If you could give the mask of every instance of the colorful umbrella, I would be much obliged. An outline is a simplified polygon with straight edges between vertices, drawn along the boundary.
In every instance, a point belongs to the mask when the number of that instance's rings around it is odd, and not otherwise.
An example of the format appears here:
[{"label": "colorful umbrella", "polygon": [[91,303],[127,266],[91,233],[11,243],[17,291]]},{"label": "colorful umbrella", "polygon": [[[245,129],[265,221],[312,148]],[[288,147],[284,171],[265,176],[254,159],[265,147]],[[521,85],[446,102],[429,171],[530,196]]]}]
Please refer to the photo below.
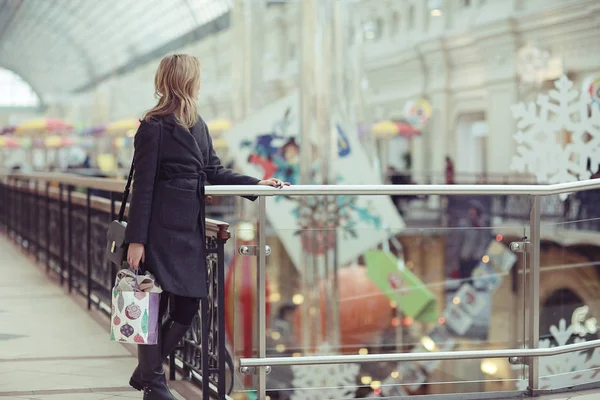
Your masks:
[{"label": "colorful umbrella", "polygon": [[63,147],[67,147],[75,145],[78,143],[78,139],[77,137],[63,136],[61,138],[61,146]]},{"label": "colorful umbrella", "polygon": [[4,137],[0,137],[0,148],[19,148],[20,144],[18,140],[12,137],[2,136]]},{"label": "colorful umbrella", "polygon": [[0,135],[4,135],[13,133],[15,131],[16,127],[17,126],[8,126],[1,129],[0,130]]},{"label": "colorful umbrella", "polygon": [[213,133],[222,132],[226,131],[232,128],[232,124],[231,121],[223,119],[219,119],[217,120],[213,120],[208,122],[207,125],[209,132]]},{"label": "colorful umbrella", "polygon": [[132,146],[132,139],[128,137],[119,137],[114,139],[113,144],[117,149],[127,148]]},{"label": "colorful umbrella", "polygon": [[140,125],[140,121],[137,119],[125,119],[110,123],[106,125],[105,130],[111,135],[123,135],[127,134],[129,136],[133,136]]},{"label": "colorful umbrella", "polygon": [[94,148],[96,143],[95,142],[94,138],[90,137],[81,137],[78,144],[84,148],[89,149]]},{"label": "colorful umbrella", "polygon": [[52,135],[45,138],[44,139],[43,143],[45,148],[57,148],[61,147],[62,141],[62,140],[61,136],[53,135]]},{"label": "colorful umbrella", "polygon": [[105,132],[106,130],[106,125],[102,124],[103,125],[98,125],[87,128],[81,131],[81,135],[84,136],[98,136]]},{"label": "colorful umbrella", "polygon": [[37,119],[25,122],[19,125],[17,125],[15,130],[17,134],[24,135],[30,135],[50,133],[65,133],[70,131],[73,129],[72,125],[62,120],[58,119],[53,119],[43,118],[41,119]]},{"label": "colorful umbrella", "polygon": [[420,130],[414,127],[405,121],[399,120],[400,121],[388,120],[384,120],[386,121],[381,121],[373,125],[371,129],[371,134],[380,139],[389,139],[396,136],[408,137],[412,137],[420,135]]},{"label": "colorful umbrella", "polygon": [[228,144],[224,137],[219,137],[213,141],[213,147],[218,150],[219,149],[226,149],[228,148]]},{"label": "colorful umbrella", "polygon": [[32,147],[33,143],[33,139],[29,137],[25,137],[19,139],[20,146],[25,149],[28,149]]},{"label": "colorful umbrella", "polygon": [[77,144],[77,138],[73,137],[65,136],[52,135],[45,137],[43,143],[44,147],[49,148],[60,148],[72,146]]}]

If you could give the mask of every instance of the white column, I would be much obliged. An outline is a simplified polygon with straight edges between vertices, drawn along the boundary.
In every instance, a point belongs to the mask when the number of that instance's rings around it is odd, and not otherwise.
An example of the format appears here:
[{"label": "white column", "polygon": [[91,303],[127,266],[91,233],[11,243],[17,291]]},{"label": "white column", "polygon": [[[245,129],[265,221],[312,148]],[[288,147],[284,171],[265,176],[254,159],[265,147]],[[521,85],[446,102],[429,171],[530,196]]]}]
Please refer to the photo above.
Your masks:
[{"label": "white column", "polygon": [[429,164],[433,179],[432,183],[439,184],[444,183],[445,162],[445,158],[449,153],[448,145],[450,132],[449,125],[449,94],[444,90],[440,88],[439,92],[434,92],[428,96],[428,98],[433,108],[433,114],[426,133],[429,134],[428,147],[428,154],[430,154]]},{"label": "white column", "polygon": [[516,82],[511,80],[499,83],[487,84],[488,94],[488,98],[486,110],[486,117],[489,127],[489,131],[487,141],[487,172],[491,174],[510,174],[510,166],[513,155],[516,153],[516,143],[512,136],[516,131],[516,123],[511,111],[511,106],[518,101],[518,90]]},{"label": "white column", "polygon": [[236,121],[246,117],[254,110],[260,109],[264,105],[261,94],[263,79],[263,71],[264,39],[263,35],[266,33],[264,24],[265,2],[261,0],[235,0],[232,12],[232,26],[233,38],[232,69],[233,117]]},{"label": "white column", "polygon": [[511,111],[511,106],[518,101],[518,91],[516,75],[516,65],[515,58],[517,50],[517,39],[513,30],[513,26],[510,21],[500,21],[500,22],[483,26],[475,33],[485,65],[487,97],[486,117],[489,127],[486,153],[486,160],[487,172],[493,174],[509,174],[511,159],[517,148],[512,136],[515,132],[516,124]]},{"label": "white column", "polygon": [[442,183],[444,174],[445,166],[444,160],[448,152],[450,130],[449,113],[449,66],[447,60],[448,56],[441,40],[434,40],[423,45],[420,49],[425,67],[426,98],[431,104],[433,111],[431,118],[423,133],[425,145],[424,162],[426,170],[431,174],[434,183]]},{"label": "white column", "polygon": [[245,59],[247,55],[244,40],[245,25],[244,12],[244,0],[234,0],[231,15],[231,35],[232,41],[231,45],[232,49],[231,53],[232,99],[232,119],[236,121],[242,120],[246,116],[245,81]]},{"label": "white column", "polygon": [[[320,0],[302,0],[300,4],[300,25],[301,63],[300,67],[301,85],[301,131],[302,135],[301,158],[301,183],[309,182],[310,172],[313,165],[318,162],[320,173],[318,181],[325,184],[335,184],[337,180],[336,162],[337,158],[337,138],[336,123],[347,122],[351,102],[346,101],[352,92],[348,86],[352,69],[349,64],[347,29],[349,21],[348,14],[348,3],[341,0],[324,1]],[[303,283],[306,296],[302,311],[304,316],[303,321],[312,321],[304,326],[304,346],[313,346],[321,344],[309,341],[308,334],[314,339],[322,337],[335,347],[339,342],[339,323],[337,289],[337,263],[335,250],[323,256],[314,255],[308,258],[304,268]],[[325,332],[320,332],[320,312],[310,314],[310,308],[320,310],[320,296],[319,281],[327,282],[325,293],[327,306],[325,311],[328,323]],[[336,198],[332,197],[325,200],[336,205]],[[313,153],[311,143],[317,145],[317,154]],[[325,229],[336,229],[333,225]]]}]

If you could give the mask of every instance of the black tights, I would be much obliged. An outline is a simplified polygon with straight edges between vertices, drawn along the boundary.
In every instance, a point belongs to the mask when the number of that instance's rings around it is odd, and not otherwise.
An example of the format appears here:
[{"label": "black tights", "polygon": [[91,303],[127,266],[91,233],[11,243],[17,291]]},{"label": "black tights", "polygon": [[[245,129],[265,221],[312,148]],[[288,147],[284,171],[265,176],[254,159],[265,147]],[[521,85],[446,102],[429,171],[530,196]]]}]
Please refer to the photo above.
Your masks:
[{"label": "black tights", "polygon": [[165,291],[162,292],[160,303],[160,316],[161,320],[168,310],[169,301],[171,302],[170,317],[173,321],[185,326],[190,326],[199,309],[200,299],[175,295]]}]

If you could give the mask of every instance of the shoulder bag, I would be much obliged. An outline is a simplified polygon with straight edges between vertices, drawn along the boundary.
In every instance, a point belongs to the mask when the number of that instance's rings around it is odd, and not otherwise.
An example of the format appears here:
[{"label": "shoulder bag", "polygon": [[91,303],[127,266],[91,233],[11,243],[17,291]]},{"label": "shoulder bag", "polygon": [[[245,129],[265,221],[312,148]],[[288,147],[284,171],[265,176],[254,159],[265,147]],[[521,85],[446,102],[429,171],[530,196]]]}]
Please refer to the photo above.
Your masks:
[{"label": "shoulder bag", "polygon": [[[127,257],[128,245],[125,241],[125,235],[127,224],[124,220],[124,215],[132,183],[134,171],[134,161],[132,161],[127,181],[124,191],[121,205],[117,219],[112,221],[109,225],[106,236],[107,241],[105,255],[108,260],[118,266],[127,268]],[[157,167],[155,178],[155,183],[158,176],[161,158],[162,126],[162,122],[159,122],[158,154]]]}]

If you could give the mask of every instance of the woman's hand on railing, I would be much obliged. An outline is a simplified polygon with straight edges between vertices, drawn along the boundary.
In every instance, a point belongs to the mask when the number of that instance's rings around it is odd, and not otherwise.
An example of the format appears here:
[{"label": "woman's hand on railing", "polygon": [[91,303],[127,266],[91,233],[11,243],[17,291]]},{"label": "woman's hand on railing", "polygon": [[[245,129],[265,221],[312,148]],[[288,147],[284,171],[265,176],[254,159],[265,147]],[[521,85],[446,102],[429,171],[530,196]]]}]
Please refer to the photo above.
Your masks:
[{"label": "woman's hand on railing", "polygon": [[145,262],[145,249],[143,244],[137,243],[131,243],[128,248],[127,261],[130,266],[135,270],[139,270],[140,262]]},{"label": "woman's hand on railing", "polygon": [[265,180],[261,180],[257,185],[270,186],[277,188],[282,188],[285,186],[290,186],[290,182],[284,182],[278,179],[274,178],[272,178]]}]

